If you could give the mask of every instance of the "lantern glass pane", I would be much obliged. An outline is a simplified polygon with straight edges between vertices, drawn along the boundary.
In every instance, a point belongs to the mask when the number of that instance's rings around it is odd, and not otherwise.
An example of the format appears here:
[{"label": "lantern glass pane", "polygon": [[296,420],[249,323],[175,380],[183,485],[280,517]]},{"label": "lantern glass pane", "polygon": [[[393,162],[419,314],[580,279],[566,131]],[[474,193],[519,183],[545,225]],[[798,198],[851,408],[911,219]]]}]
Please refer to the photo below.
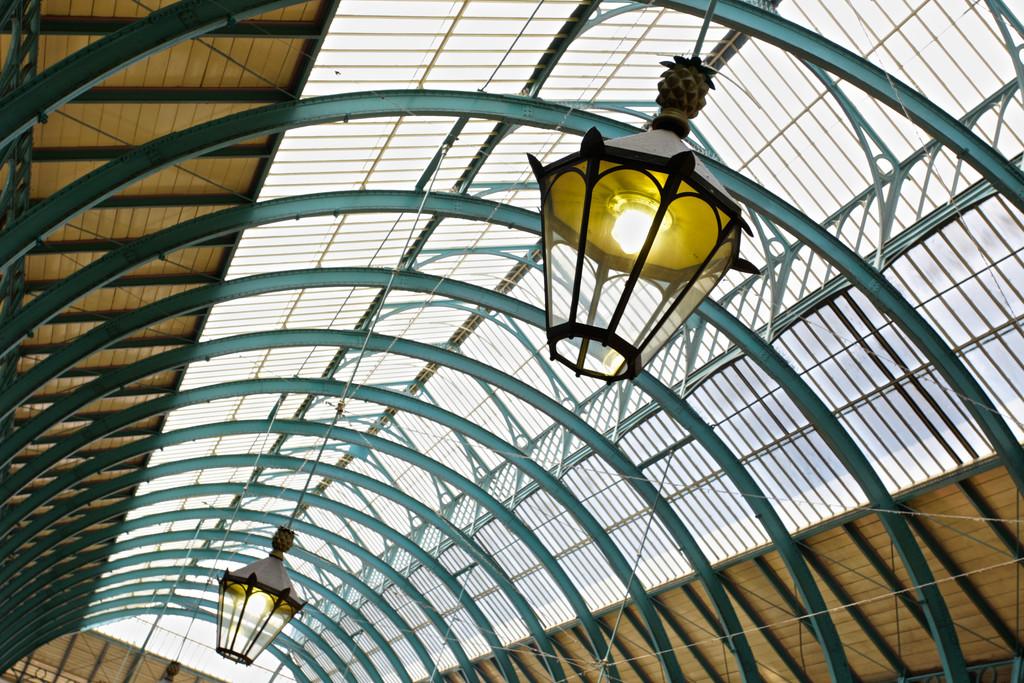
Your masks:
[{"label": "lantern glass pane", "polygon": [[586,190],[584,173],[586,162],[582,162],[558,175],[551,177],[552,181],[546,191],[543,212],[545,254],[546,262],[550,265],[546,268],[547,290],[551,299],[548,303],[548,325],[553,326],[568,322],[571,318],[570,308],[576,268],[579,241]]},{"label": "lantern glass pane", "polygon": [[595,263],[596,268],[614,274],[629,274],[633,269],[638,256],[651,229],[662,200],[662,185],[666,179],[665,174],[647,172],[605,161],[601,161],[599,175],[593,187],[587,231],[586,257]]},{"label": "lantern glass pane", "polygon": [[706,265],[695,278],[692,284],[674,308],[665,307],[658,312],[659,320],[667,314],[662,325],[655,329],[648,339],[641,341],[641,362],[645,363],[663,347],[702,301],[719,282],[738,251],[740,236],[740,229],[734,225],[728,230],[720,246],[716,249]]},{"label": "lantern glass pane", "polygon": [[288,603],[280,601],[277,607],[273,612],[268,622],[250,649],[248,656],[253,659],[259,656],[281,631],[294,615],[294,611]]},{"label": "lantern glass pane", "polygon": [[254,588],[241,614],[239,633],[233,649],[237,652],[251,658],[250,650],[260,634],[263,628],[273,613],[276,600],[273,596],[257,588]]},{"label": "lantern glass pane", "polygon": [[668,206],[666,216],[625,306],[623,316],[613,331],[635,347],[640,347],[656,327],[665,320],[665,315],[694,279],[698,277],[719,239],[721,220],[719,212],[687,186],[683,193]]},{"label": "lantern glass pane", "polygon": [[218,632],[219,640],[218,646],[227,650],[232,650],[231,644],[235,639],[239,624],[239,618],[246,600],[247,586],[238,582],[229,580],[222,582],[221,595],[220,627]]}]

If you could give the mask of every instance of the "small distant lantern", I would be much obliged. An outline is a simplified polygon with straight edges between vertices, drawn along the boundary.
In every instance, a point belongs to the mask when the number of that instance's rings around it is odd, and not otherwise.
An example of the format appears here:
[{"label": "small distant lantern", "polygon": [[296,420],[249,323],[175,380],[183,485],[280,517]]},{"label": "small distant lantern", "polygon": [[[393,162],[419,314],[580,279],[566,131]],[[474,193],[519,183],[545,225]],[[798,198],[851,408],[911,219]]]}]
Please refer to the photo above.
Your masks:
[{"label": "small distant lantern", "polygon": [[605,141],[595,128],[584,136],[580,151],[544,167],[532,154],[529,158],[541,190],[548,346],[551,356],[579,374],[611,381],[634,378],[731,268],[757,273],[753,265],[738,257],[741,229],[749,232],[737,203],[711,174],[683,139],[690,133],[689,122],[703,108],[713,72],[697,58],[676,58],[662,75],[657,101],[662,109],[647,132]]},{"label": "small distant lantern", "polygon": [[158,683],[173,683],[174,678],[180,671],[180,663],[176,661],[170,661],[168,664],[162,677]]},{"label": "small distant lantern", "polygon": [[305,604],[292,596],[292,587],[283,563],[284,555],[294,544],[294,531],[281,526],[273,536],[273,550],[267,558],[252,563],[235,572],[225,571],[220,581],[220,593],[216,651],[227,659],[250,666]]}]

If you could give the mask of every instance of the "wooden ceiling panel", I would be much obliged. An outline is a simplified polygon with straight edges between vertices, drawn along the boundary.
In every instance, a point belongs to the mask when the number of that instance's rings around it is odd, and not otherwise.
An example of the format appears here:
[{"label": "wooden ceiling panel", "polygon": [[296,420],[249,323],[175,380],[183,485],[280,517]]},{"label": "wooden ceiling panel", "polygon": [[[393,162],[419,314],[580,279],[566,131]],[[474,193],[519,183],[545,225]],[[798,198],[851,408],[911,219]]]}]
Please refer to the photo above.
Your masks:
[{"label": "wooden ceiling panel", "polygon": [[214,195],[226,193],[238,195],[240,200],[244,199],[259,168],[259,161],[254,159],[198,159],[182,163],[178,166],[160,171],[145,178],[127,188],[117,196],[137,196],[187,194],[209,194]]},{"label": "wooden ceiling panel", "polygon": [[167,285],[135,287],[127,286],[107,287],[93,291],[79,299],[75,304],[75,310],[111,310],[134,309],[164,298],[189,290],[199,285]]},{"label": "wooden ceiling panel", "polygon": [[60,228],[48,237],[47,242],[52,243],[67,241],[89,241],[96,240],[98,235],[114,240],[126,240],[135,239],[188,220],[220,210],[221,207],[189,206],[180,207],[150,207],[109,209],[103,208],[92,209],[76,217],[75,221]]},{"label": "wooden ceiling panel", "polygon": [[102,81],[97,87],[160,87],[164,88],[187,87],[226,88],[271,86],[287,89],[294,79],[299,65],[305,56],[305,41],[273,38],[205,37],[180,43],[138,62]]},{"label": "wooden ceiling panel", "polygon": [[[47,122],[34,128],[34,147],[42,148],[108,147],[126,145],[140,145],[173,132],[257,107],[259,103],[220,102],[198,103],[79,103],[71,102],[50,116]],[[254,144],[266,144],[269,138],[261,137],[248,141]]]}]

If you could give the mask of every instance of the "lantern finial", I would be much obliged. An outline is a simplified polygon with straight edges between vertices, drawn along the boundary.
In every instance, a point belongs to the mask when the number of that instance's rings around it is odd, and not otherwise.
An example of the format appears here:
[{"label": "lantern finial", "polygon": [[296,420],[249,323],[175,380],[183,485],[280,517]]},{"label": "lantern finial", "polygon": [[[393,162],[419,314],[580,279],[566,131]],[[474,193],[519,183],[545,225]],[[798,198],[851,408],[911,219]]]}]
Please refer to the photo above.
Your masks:
[{"label": "lantern finial", "polygon": [[289,551],[293,546],[295,535],[292,529],[285,527],[279,527],[273,537],[272,542],[273,550],[270,555],[278,559],[283,559],[284,553]]},{"label": "lantern finial", "polygon": [[158,683],[173,683],[174,678],[180,671],[181,666],[179,662],[175,661],[168,662],[168,664],[162,677]]},{"label": "lantern finial", "polygon": [[714,69],[704,65],[699,57],[688,58],[677,56],[673,61],[660,62],[667,68],[658,84],[659,94],[656,101],[661,107],[659,114],[652,123],[652,128],[671,130],[684,139],[690,132],[689,120],[695,118],[706,103],[706,96],[709,90],[715,88],[710,77],[715,73]]}]

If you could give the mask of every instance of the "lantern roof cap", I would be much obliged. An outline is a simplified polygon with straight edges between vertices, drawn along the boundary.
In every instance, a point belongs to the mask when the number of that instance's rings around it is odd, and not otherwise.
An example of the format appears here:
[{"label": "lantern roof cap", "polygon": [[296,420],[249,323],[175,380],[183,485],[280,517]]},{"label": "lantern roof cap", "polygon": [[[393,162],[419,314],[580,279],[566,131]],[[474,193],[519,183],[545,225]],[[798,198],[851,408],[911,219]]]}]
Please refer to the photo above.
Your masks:
[{"label": "lantern roof cap", "polygon": [[709,170],[698,155],[693,153],[692,147],[674,131],[667,129],[652,129],[636,134],[603,141],[605,148],[611,151],[625,154],[629,156],[637,155],[661,158],[668,160],[680,154],[689,153],[692,160],[692,168],[691,175],[699,177],[704,183],[710,186],[719,197],[738,207],[734,198]]},{"label": "lantern roof cap", "polygon": [[236,571],[227,571],[228,575],[246,580],[255,575],[255,582],[263,587],[277,592],[292,591],[292,583],[286,571],[283,560],[276,556],[272,555],[251,563]]}]

